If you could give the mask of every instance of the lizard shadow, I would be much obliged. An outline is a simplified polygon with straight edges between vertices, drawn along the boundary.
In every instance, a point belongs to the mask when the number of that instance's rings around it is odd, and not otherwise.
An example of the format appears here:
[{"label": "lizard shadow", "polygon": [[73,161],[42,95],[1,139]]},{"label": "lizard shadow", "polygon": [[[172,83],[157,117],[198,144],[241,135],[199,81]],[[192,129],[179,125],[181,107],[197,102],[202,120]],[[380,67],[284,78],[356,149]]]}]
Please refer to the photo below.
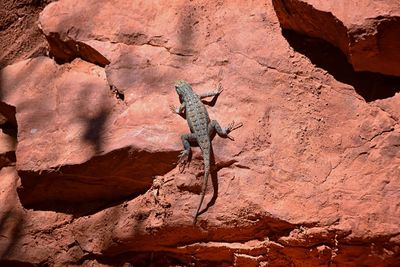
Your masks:
[{"label": "lizard shadow", "polygon": [[218,171],[217,167],[215,163],[215,158],[212,145],[211,143],[210,150],[210,176],[213,189],[213,193],[212,197],[204,209],[200,210],[198,215],[200,215],[208,211],[208,209],[214,205],[218,196],[219,185],[218,184]]}]

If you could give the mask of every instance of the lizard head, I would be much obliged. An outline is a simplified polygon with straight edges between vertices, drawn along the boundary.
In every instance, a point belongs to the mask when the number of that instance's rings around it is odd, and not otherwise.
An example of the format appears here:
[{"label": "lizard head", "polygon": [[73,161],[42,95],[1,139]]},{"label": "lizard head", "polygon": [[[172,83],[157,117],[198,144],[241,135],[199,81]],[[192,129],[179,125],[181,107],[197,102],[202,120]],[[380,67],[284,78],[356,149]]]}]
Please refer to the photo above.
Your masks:
[{"label": "lizard head", "polygon": [[178,80],[177,82],[176,80],[175,87],[176,91],[180,97],[181,96],[183,95],[187,92],[193,91],[192,90],[191,86],[185,81],[183,80]]}]

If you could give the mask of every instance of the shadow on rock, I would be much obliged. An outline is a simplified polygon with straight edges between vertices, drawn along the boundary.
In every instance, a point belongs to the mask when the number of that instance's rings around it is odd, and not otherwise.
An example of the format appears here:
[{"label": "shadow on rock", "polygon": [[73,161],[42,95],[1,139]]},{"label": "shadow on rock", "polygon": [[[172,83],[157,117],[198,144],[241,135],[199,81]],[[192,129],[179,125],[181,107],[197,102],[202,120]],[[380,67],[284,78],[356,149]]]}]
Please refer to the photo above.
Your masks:
[{"label": "shadow on rock", "polygon": [[199,212],[198,216],[199,216],[204,213],[211,207],[215,204],[216,200],[218,197],[218,192],[219,188],[218,181],[218,170],[215,162],[215,158],[212,146],[212,144],[211,143],[210,150],[210,177],[207,177],[207,179],[210,179],[211,177],[211,181],[213,189],[213,195],[209,202],[207,204],[205,208],[199,210]]},{"label": "shadow on rock", "polygon": [[1,249],[0,250],[0,259],[5,257],[12,251],[17,240],[18,236],[22,229],[23,225],[23,219],[20,213],[11,209],[1,215],[0,222],[0,240],[1,238],[0,245]]},{"label": "shadow on rock", "polygon": [[[30,209],[56,211],[74,215],[76,217],[84,216],[95,213],[102,209],[117,205],[127,200],[132,199],[146,192],[152,185],[152,176],[159,176],[164,175],[173,169],[176,153],[166,152],[160,152],[156,153],[143,151],[133,151],[129,146],[121,149],[115,150],[100,156],[95,156],[85,163],[77,165],[66,165],[61,167],[56,172],[51,170],[38,172],[20,170],[19,175],[25,179],[21,179],[21,186],[17,191],[21,202],[24,207]],[[157,158],[157,163],[150,159]]]},{"label": "shadow on rock", "polygon": [[85,131],[83,135],[83,139],[87,142],[91,144],[96,154],[98,154],[102,152],[102,148],[104,131],[106,123],[110,113],[110,109],[108,108],[102,108],[98,113],[93,116],[85,118]]},{"label": "shadow on rock", "polygon": [[287,30],[282,30],[283,35],[292,47],[296,51],[308,57],[312,63],[328,72],[337,80],[350,85],[354,87],[357,93],[363,97],[368,102],[380,99],[388,98],[393,96],[398,92],[400,92],[400,77],[390,76],[377,73],[367,72],[356,72],[348,61],[342,51],[324,40],[299,34],[293,31]]},{"label": "shadow on rock", "polygon": [[23,236],[21,233],[24,229],[25,225],[25,214],[18,202],[18,198],[15,192],[15,189],[18,183],[18,177],[15,172],[15,168],[2,168],[0,174],[2,178],[0,183],[1,185],[2,191],[0,195],[2,205],[0,209],[0,266],[15,266],[6,264],[1,260],[3,260],[17,253],[19,239]]},{"label": "shadow on rock", "polygon": [[107,125],[108,120],[111,113],[112,102],[110,100],[107,94],[96,95],[96,88],[93,84],[88,84],[86,88],[80,93],[79,102],[75,109],[76,115],[79,119],[83,126],[83,132],[81,137],[83,141],[87,143],[92,147],[94,154],[99,154],[103,152],[104,140],[104,135]]}]

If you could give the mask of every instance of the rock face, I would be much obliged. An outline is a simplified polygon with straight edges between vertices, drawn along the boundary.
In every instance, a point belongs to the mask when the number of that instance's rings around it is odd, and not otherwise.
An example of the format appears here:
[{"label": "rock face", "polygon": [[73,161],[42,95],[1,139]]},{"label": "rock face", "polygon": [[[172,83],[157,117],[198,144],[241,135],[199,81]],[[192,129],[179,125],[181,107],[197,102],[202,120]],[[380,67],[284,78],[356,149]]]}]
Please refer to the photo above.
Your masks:
[{"label": "rock face", "polygon": [[[337,80],[335,75],[312,64],[310,59],[293,49],[281,32],[282,17],[279,12],[279,2],[239,1],[164,2],[157,5],[148,1],[101,0],[95,1],[61,0],[48,5],[40,15],[40,28],[48,41],[51,57],[37,57],[7,66],[0,71],[3,128],[16,129],[17,146],[4,146],[16,153],[16,159],[1,169],[0,246],[1,265],[54,266],[337,266],[394,266],[400,264],[400,168],[399,93],[366,101],[355,84]],[[233,133],[235,142],[216,137],[213,142],[215,162],[202,211],[195,226],[191,224],[198,203],[202,177],[202,156],[196,147],[191,164],[182,174],[176,164],[181,147],[180,135],[189,132],[185,120],[169,111],[169,105],[178,105],[179,101],[173,86],[176,79],[188,80],[197,92],[206,92],[220,82],[224,89],[215,107],[208,108],[211,117],[224,126],[233,120],[243,122],[244,126]],[[397,84],[382,77],[373,84],[377,88]],[[299,1],[285,1],[288,8],[297,5]],[[336,30],[324,34],[335,41]],[[1,140],[13,140],[13,134]]]},{"label": "rock face", "polygon": [[351,2],[344,0],[335,1],[313,0],[292,0],[288,1],[280,0],[272,0],[273,4],[282,28],[293,30],[313,37],[317,37],[329,42],[342,50],[346,55],[348,60],[353,66],[356,71],[363,71],[378,72],[383,74],[400,76],[400,55],[397,51],[400,46],[400,3],[396,0],[373,1],[367,0],[355,1]]}]

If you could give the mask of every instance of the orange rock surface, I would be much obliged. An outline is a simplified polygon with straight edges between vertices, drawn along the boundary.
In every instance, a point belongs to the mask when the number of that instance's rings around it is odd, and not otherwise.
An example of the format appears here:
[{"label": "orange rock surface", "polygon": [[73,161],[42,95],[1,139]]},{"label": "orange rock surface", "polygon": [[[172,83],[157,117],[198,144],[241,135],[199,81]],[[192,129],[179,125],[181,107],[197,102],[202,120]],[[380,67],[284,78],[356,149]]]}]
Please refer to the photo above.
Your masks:
[{"label": "orange rock surface", "polygon": [[[354,72],[361,69],[349,55],[350,47],[330,19],[334,16],[347,28],[368,17],[396,15],[394,1],[359,1],[358,10],[342,1],[341,5],[347,13],[335,5],[320,1],[147,1],[101,0],[93,1],[61,0],[47,5],[40,14],[38,24],[48,43],[48,52],[25,60],[8,55],[15,60],[0,70],[1,103],[0,108],[3,133],[0,137],[1,159],[0,190],[0,266],[15,266],[395,266],[400,264],[400,167],[400,83],[397,77],[382,74],[400,75],[387,59],[397,41],[389,38],[374,59],[389,62],[384,69],[375,60],[369,74]],[[232,119],[245,125],[232,133],[235,142],[216,137],[213,142],[215,164],[204,202],[205,209],[194,227],[192,221],[200,196],[203,163],[199,149],[195,147],[191,165],[181,174],[176,160],[182,148],[180,135],[189,132],[186,121],[170,111],[169,105],[179,105],[173,83],[183,78],[192,84],[196,92],[207,92],[220,82],[224,89],[215,106],[207,108],[211,117],[225,127]],[[322,35],[306,32],[307,24],[296,24],[293,18],[310,23],[326,23],[327,28]],[[324,41],[282,30],[280,26],[326,40]],[[368,63],[361,50],[357,50],[357,57]],[[15,157],[4,156],[15,151]],[[370,15],[360,10],[372,10]]]}]

